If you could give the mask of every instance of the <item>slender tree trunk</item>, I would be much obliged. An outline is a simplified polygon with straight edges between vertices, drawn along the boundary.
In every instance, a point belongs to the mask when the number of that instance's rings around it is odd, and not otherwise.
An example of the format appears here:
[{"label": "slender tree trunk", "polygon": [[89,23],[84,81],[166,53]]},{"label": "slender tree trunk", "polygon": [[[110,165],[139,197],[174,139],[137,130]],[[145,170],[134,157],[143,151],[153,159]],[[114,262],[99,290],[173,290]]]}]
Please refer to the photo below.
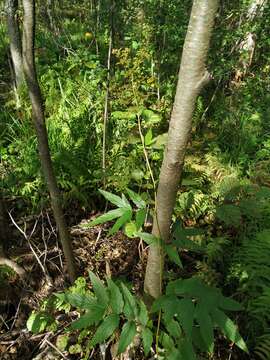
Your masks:
[{"label": "slender tree trunk", "polygon": [[24,17],[23,32],[23,67],[26,81],[32,106],[32,116],[37,135],[39,152],[42,167],[49,191],[54,215],[67,264],[69,276],[71,281],[74,281],[76,276],[74,256],[72,250],[71,242],[61,206],[61,197],[57,185],[49,149],[47,132],[45,123],[44,106],[36,72],[34,57],[35,23],[35,0],[23,0]]},{"label": "slender tree trunk", "polygon": [[6,0],[5,4],[5,8],[7,23],[7,28],[10,44],[10,51],[12,64],[12,68],[14,79],[14,87],[15,93],[17,100],[17,107],[19,107],[19,101],[18,90],[23,83],[24,79],[22,59],[22,53],[21,38],[18,20],[17,14],[18,6],[18,0]]},{"label": "slender tree trunk", "polygon": [[[192,116],[194,109],[196,99],[202,88],[210,78],[209,74],[206,69],[205,64],[214,21],[218,6],[218,0],[194,0],[187,33],[182,56],[177,87],[174,104],[169,127],[168,140],[161,169],[157,194],[156,214],[153,227],[153,234],[168,243],[170,235],[171,220],[181,176],[187,144],[190,135],[192,122]],[[164,257],[160,246],[155,245],[150,247],[148,257],[144,287],[146,294],[156,299],[161,294],[162,288],[162,278]]]}]

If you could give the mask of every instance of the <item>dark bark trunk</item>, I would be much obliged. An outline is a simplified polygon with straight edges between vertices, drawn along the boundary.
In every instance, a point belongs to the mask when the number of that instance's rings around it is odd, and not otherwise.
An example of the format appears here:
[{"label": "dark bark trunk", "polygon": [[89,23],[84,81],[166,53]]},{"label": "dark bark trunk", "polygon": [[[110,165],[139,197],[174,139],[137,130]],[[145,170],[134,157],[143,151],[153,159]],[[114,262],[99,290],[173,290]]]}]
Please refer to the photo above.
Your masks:
[{"label": "dark bark trunk", "polygon": [[43,171],[50,195],[52,207],[59,234],[67,264],[68,273],[71,281],[74,281],[76,276],[74,255],[73,255],[70,237],[67,228],[61,206],[61,198],[54,173],[49,149],[47,131],[45,123],[44,106],[36,72],[34,57],[35,23],[35,0],[23,0],[24,17],[23,32],[23,66],[26,81],[32,106],[32,116],[37,136],[39,153]]},{"label": "dark bark trunk", "polygon": [[[206,59],[215,16],[217,11],[218,4],[218,0],[194,0],[187,33],[184,46],[180,68],[176,94],[168,132],[168,140],[160,173],[159,182],[157,193],[156,214],[153,227],[153,234],[168,243],[170,236],[170,232],[171,220],[184,161],[185,152],[190,135],[192,122],[192,116],[194,109],[196,99],[202,88],[209,79],[209,75],[205,67]],[[146,293],[155,299],[161,294],[162,288],[162,275],[164,258],[161,246],[150,246],[146,271],[144,288]]]}]

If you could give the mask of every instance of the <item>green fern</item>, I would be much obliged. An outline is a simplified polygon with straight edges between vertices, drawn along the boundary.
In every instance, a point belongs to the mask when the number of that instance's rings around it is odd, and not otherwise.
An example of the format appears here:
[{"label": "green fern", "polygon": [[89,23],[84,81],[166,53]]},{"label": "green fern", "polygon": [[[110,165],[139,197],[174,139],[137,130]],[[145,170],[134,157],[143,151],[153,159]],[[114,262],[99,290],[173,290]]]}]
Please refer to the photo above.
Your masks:
[{"label": "green fern", "polygon": [[254,350],[254,354],[261,360],[269,360],[270,356],[270,333],[266,333],[258,338],[256,346]]}]

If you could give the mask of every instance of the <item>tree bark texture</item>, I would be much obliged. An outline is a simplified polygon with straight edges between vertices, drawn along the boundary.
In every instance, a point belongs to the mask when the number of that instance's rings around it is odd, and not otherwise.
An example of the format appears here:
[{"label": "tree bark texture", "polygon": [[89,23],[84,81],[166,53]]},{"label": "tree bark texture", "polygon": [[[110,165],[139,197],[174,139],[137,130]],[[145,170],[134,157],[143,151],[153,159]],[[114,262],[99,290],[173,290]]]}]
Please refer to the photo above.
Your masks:
[{"label": "tree bark texture", "polygon": [[32,106],[32,116],[37,136],[39,153],[42,167],[45,178],[50,194],[52,207],[59,234],[67,264],[68,273],[71,281],[75,280],[76,275],[74,255],[73,255],[70,237],[67,228],[61,206],[61,198],[54,173],[49,149],[47,131],[45,123],[44,106],[40,89],[37,77],[34,56],[35,24],[35,0],[23,0],[24,19],[23,26],[23,66],[26,81]]},{"label": "tree bark texture", "polygon": [[22,55],[21,37],[17,15],[18,5],[18,0],[6,0],[5,4],[5,8],[7,23],[7,27],[10,44],[10,51],[13,68],[15,81],[15,86],[17,90],[20,87],[24,80],[23,70]]},{"label": "tree bark texture", "polygon": [[[179,187],[184,158],[188,140],[190,135],[192,123],[192,117],[197,97],[204,85],[209,81],[210,77],[205,65],[208,50],[215,17],[218,7],[218,0],[194,0],[182,55],[178,81],[174,104],[169,126],[168,139],[159,178],[159,183],[157,192],[156,215],[154,221],[152,234],[167,242],[170,240],[170,230],[172,214],[175,204],[177,191]],[[162,293],[162,277],[164,257],[160,246],[152,245],[149,250],[144,287],[146,294],[156,299]]]}]

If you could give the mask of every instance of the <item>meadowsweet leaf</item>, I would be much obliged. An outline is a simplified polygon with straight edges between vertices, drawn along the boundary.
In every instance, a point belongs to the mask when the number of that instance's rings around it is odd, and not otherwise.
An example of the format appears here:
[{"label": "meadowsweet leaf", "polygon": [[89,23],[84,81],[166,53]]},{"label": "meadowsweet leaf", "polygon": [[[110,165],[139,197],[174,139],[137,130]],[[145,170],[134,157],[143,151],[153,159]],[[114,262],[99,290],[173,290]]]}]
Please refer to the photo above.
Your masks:
[{"label": "meadowsweet leaf", "polygon": [[141,198],[139,194],[136,193],[129,189],[127,189],[127,192],[130,198],[136,206],[140,209],[145,208],[146,206],[146,205],[145,201]]},{"label": "meadowsweet leaf", "polygon": [[142,331],[141,336],[142,336],[144,352],[144,353],[146,357],[149,353],[153,342],[153,334],[151,330],[147,328],[143,328]]},{"label": "meadowsweet leaf", "polygon": [[148,312],[147,308],[145,304],[141,299],[139,302],[139,310],[138,319],[143,326],[146,326],[149,319]]},{"label": "meadowsweet leaf", "polygon": [[183,268],[183,267],[178,251],[175,247],[176,246],[170,245],[166,245],[165,248],[165,250],[170,260],[181,268]]},{"label": "meadowsweet leaf", "polygon": [[144,207],[143,209],[139,209],[136,213],[135,223],[136,223],[137,230],[140,230],[144,223],[146,215],[146,210]]},{"label": "meadowsweet leaf", "polygon": [[104,320],[99,326],[94,336],[90,342],[90,344],[93,348],[96,344],[100,344],[102,343],[113,334],[116,329],[118,328],[120,319],[118,314],[112,314],[107,316]]},{"label": "meadowsweet leaf", "polygon": [[89,276],[92,283],[94,292],[97,298],[98,303],[102,306],[106,308],[108,306],[109,300],[109,299],[106,288],[105,287],[101,280],[92,272],[89,272]]},{"label": "meadowsweet leaf", "polygon": [[88,328],[94,324],[102,320],[105,310],[103,307],[98,306],[94,309],[91,309],[93,310],[87,312],[83,315],[77,320],[75,321],[70,325],[69,329],[74,330],[79,330]]},{"label": "meadowsweet leaf", "polygon": [[185,332],[185,335],[189,338],[191,337],[194,318],[194,313],[195,309],[193,301],[190,299],[185,298],[185,299],[178,300],[175,304],[175,310],[179,319],[179,321]]},{"label": "meadowsweet leaf", "polygon": [[132,216],[132,210],[128,209],[127,209],[119,219],[118,217],[118,219],[110,230],[108,234],[109,236],[114,234],[124,225],[131,220]]},{"label": "meadowsweet leaf", "polygon": [[212,354],[214,349],[214,333],[212,320],[207,310],[204,306],[203,303],[199,302],[196,307],[195,316],[200,327],[200,330],[201,336],[207,347],[207,351]]},{"label": "meadowsweet leaf", "polygon": [[227,338],[234,343],[241,349],[247,353],[248,353],[248,350],[246,345],[243,339],[239,333],[237,327],[233,322],[225,313],[218,309],[212,309],[211,314],[213,321],[217,326],[219,326],[222,331]]},{"label": "meadowsweet leaf", "polygon": [[119,314],[122,312],[124,304],[123,297],[120,290],[116,284],[110,279],[107,279],[108,287],[110,294],[110,305],[113,311],[113,313]]},{"label": "meadowsweet leaf", "polygon": [[122,283],[121,284],[122,290],[124,298],[124,306],[123,311],[127,319],[133,319],[137,316],[138,312],[138,310],[135,298],[131,293],[127,287]]},{"label": "meadowsweet leaf", "polygon": [[85,227],[92,227],[96,225],[105,223],[119,217],[123,216],[127,209],[125,208],[116,208],[118,209],[111,210],[104,214],[98,217],[87,224],[86,223]]},{"label": "meadowsweet leaf", "polygon": [[94,307],[97,306],[97,302],[96,298],[86,294],[83,295],[74,293],[66,293],[65,296],[65,301],[72,305],[74,307],[85,310],[90,310]]},{"label": "meadowsweet leaf", "polygon": [[129,207],[131,208],[129,202],[125,199],[127,198],[122,198],[116,195],[106,191],[99,189],[99,192],[110,202],[118,207],[118,208]]},{"label": "meadowsweet leaf", "polygon": [[197,359],[194,350],[192,343],[189,339],[184,339],[181,343],[179,347],[180,348],[180,352],[182,356],[183,359],[188,360],[195,360]]},{"label": "meadowsweet leaf", "polygon": [[118,354],[123,353],[133,340],[136,334],[136,325],[134,321],[129,321],[124,324],[120,337],[118,349]]}]

